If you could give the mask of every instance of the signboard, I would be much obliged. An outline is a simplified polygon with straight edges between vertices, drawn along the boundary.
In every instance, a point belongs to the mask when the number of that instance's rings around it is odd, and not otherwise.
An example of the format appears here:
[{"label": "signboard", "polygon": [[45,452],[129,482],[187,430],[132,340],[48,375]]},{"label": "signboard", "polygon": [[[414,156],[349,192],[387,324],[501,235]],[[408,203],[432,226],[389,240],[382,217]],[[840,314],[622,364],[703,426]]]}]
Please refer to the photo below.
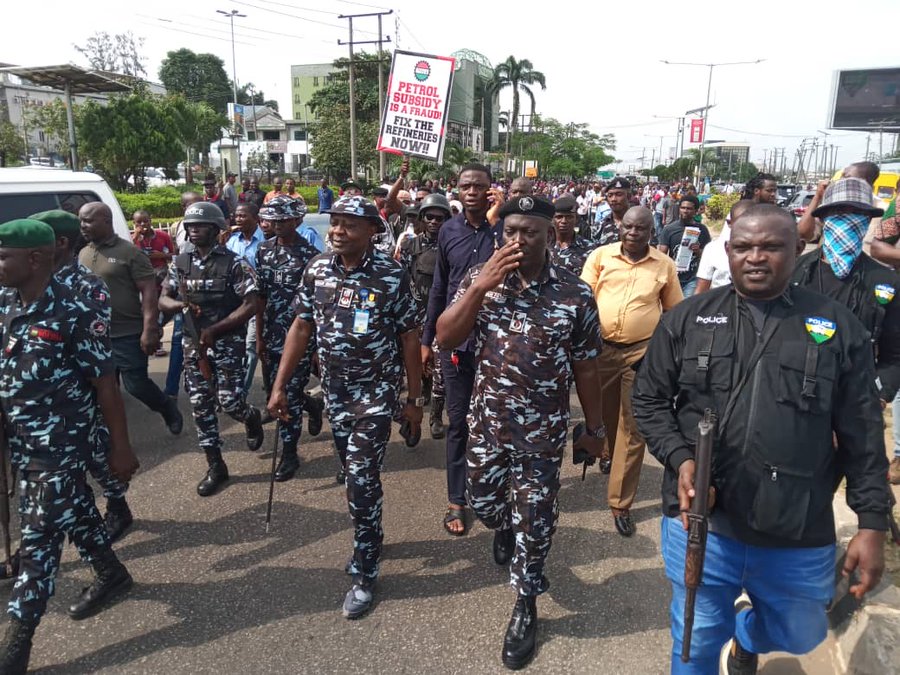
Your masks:
[{"label": "signboard", "polygon": [[836,71],[833,78],[831,102],[828,123],[828,128],[854,130],[900,130],[900,67],[892,68],[864,69]]},{"label": "signboard", "polygon": [[537,178],[538,172],[536,167],[525,167],[525,177],[530,179]]},{"label": "signboard", "polygon": [[238,137],[244,137],[246,134],[245,119],[245,106],[241,104],[236,105],[232,102],[227,103],[228,112],[228,116],[232,123],[231,130],[232,135]]},{"label": "signboard", "polygon": [[267,153],[272,154],[285,154],[287,151],[287,141],[265,141],[266,145],[266,149]]},{"label": "signboard", "polygon": [[391,70],[381,128],[376,150],[401,155],[410,155],[441,163],[446,137],[445,131],[455,62],[455,58],[395,50]]},{"label": "signboard", "polygon": [[603,170],[597,169],[594,175],[598,178],[605,180],[611,179],[615,177],[615,171],[609,170]]},{"label": "signboard", "polygon": [[691,119],[690,132],[690,143],[702,143],[703,139],[704,131],[703,127],[704,121],[702,118]]}]

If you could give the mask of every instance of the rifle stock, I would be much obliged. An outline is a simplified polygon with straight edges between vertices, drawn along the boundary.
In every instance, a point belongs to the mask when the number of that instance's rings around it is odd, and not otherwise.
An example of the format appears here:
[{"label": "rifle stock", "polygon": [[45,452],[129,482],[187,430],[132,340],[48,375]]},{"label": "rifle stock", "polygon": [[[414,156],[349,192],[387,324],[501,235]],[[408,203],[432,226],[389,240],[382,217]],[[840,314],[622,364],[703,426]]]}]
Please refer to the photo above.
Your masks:
[{"label": "rifle stock", "polygon": [[708,527],[709,490],[711,479],[713,441],[715,434],[716,416],[711,410],[707,409],[702,420],[698,424],[698,434],[695,455],[694,495],[688,515],[688,534],[684,570],[684,583],[686,588],[684,612],[684,627],[681,660],[685,663],[689,662],[696,595],[697,590],[702,583]]}]

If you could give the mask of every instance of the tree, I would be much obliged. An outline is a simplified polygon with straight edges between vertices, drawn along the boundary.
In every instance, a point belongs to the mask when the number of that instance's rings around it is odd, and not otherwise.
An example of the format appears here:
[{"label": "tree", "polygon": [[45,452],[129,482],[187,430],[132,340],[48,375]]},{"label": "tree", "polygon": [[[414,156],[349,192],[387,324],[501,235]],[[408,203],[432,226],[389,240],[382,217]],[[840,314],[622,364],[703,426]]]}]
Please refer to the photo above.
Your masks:
[{"label": "tree", "polygon": [[468,148],[463,147],[455,143],[448,142],[444,148],[443,165],[451,169],[454,173],[458,173],[462,166],[470,162],[477,161],[474,153]]},{"label": "tree", "polygon": [[531,86],[539,84],[542,90],[546,90],[546,83],[545,76],[542,72],[533,70],[533,65],[528,59],[516,60],[514,56],[509,56],[506,60],[495,67],[493,79],[489,87],[490,94],[497,95],[506,88],[512,88],[513,102],[510,124],[511,141],[514,141],[515,135],[519,125],[520,99],[520,92],[524,93],[530,99],[532,117],[535,112],[535,99]]},{"label": "tree", "polygon": [[178,93],[184,95],[189,101],[204,101],[215,111],[224,114],[227,110],[227,103],[232,100],[233,95],[230,81],[226,74],[223,60],[215,55],[206,53],[198,54],[185,48],[174,51],[170,51],[162,62],[159,71],[160,80],[170,94]]},{"label": "tree", "polygon": [[166,99],[168,111],[172,117],[178,138],[186,157],[186,183],[193,183],[192,164],[197,153],[204,154],[204,164],[209,164],[206,156],[209,147],[220,135],[223,128],[228,126],[228,121],[225,115],[217,112],[205,102],[192,102],[177,94]]},{"label": "tree", "polygon": [[138,89],[128,94],[111,97],[104,107],[91,100],[82,106],[80,129],[82,138],[82,147],[97,169],[116,190],[124,191],[129,186],[129,178],[133,178],[135,190],[142,190],[144,171],[147,167],[173,168],[181,158],[183,150],[179,138],[179,130],[169,104],[163,99],[149,95],[145,90]]},{"label": "tree", "polygon": [[139,53],[144,43],[144,38],[135,38],[131,31],[125,33],[111,35],[105,31],[94,33],[86,42],[84,46],[73,45],[76,50],[87,58],[91,68],[95,70],[118,73],[138,78],[147,74],[144,64],[145,58]]},{"label": "tree", "polygon": [[[29,129],[39,129],[43,131],[47,142],[49,152],[68,158],[69,154],[69,140],[68,121],[65,104],[62,99],[55,99],[41,106],[29,106],[25,114],[27,124]],[[81,106],[73,105],[73,113],[77,132]]]},{"label": "tree", "polygon": [[10,158],[15,159],[25,155],[25,146],[23,137],[12,123],[5,121],[0,124],[0,167],[6,167]]},{"label": "tree", "polygon": [[253,174],[257,171],[266,173],[268,178],[268,182],[271,183],[273,170],[278,170],[279,164],[273,160],[271,155],[265,151],[257,150],[251,150],[246,159],[247,170]]},{"label": "tree", "polygon": [[265,106],[279,113],[278,101],[273,100],[266,100],[263,90],[256,90],[254,83],[250,82],[237,89],[237,99],[238,103],[244,105]]},{"label": "tree", "polygon": [[544,176],[558,178],[582,178],[593,174],[599,168],[615,161],[614,157],[607,152],[615,149],[615,137],[611,134],[600,135],[590,131],[587,123],[574,123],[564,124],[552,118],[545,118],[535,115],[531,131],[516,136],[511,150],[517,156],[537,161],[540,173]]}]

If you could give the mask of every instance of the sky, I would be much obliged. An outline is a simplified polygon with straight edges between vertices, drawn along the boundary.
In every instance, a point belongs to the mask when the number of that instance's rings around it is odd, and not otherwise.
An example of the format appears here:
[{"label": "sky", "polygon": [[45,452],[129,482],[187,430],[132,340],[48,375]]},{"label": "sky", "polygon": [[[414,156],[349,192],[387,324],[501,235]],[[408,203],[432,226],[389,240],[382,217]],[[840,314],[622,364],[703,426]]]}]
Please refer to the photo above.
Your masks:
[{"label": "sky", "polygon": [[[708,67],[668,65],[661,61],[704,63],[763,61],[753,65],[718,66],[713,69],[707,139],[751,144],[751,161],[761,164],[765,152],[784,148],[789,164],[801,139],[815,137],[837,146],[838,166],[864,158],[866,134],[826,128],[835,69],[900,66],[900,55],[890,29],[900,21],[899,0],[872,0],[840,12],[812,9],[816,5],[803,1],[686,4],[646,0],[635,6],[624,3],[569,4],[556,13],[550,3],[525,2],[438,4],[408,0],[353,2],[346,0],[255,0],[246,3],[223,0],[154,0],[151,4],[83,0],[77,5],[67,0],[44,0],[40,14],[55,19],[38,21],[28,3],[8,3],[0,62],[31,66],[85,62],[72,44],[83,44],[95,31],[126,32],[142,38],[149,79],[157,80],[158,67],[168,51],[184,47],[221,56],[231,76],[232,60],[229,19],[215,12],[237,10],[246,16],[234,20],[237,81],[242,84],[251,81],[290,114],[290,65],[328,62],[347,55],[347,20],[338,16],[393,10],[382,22],[393,47],[445,56],[463,47],[482,53],[495,65],[509,56],[528,60],[546,76],[547,90],[536,92],[537,113],[566,122],[588,123],[593,132],[615,134],[621,171],[635,167],[675,145],[676,117],[706,104]],[[355,40],[377,39],[376,17],[354,19]],[[878,153],[879,133],[871,134],[871,150]],[[500,109],[511,108],[511,95],[503,94]],[[895,139],[886,133],[883,139],[885,152]]]}]

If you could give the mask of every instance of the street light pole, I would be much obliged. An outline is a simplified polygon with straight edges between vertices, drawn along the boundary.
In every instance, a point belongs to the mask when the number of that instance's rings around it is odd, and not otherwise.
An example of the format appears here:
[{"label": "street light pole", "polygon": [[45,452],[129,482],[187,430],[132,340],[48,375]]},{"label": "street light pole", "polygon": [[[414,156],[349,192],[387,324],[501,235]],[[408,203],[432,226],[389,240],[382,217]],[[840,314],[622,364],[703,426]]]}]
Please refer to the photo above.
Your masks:
[{"label": "street light pole", "polygon": [[697,173],[697,182],[699,183],[702,176],[703,156],[706,134],[707,136],[708,111],[710,107],[711,85],[714,66],[746,65],[757,64],[766,59],[758,59],[754,61],[712,63],[672,62],[662,59],[662,63],[669,65],[703,66],[709,68],[707,97],[706,101],[706,105],[703,111],[703,125],[699,151],[699,157]]},{"label": "street light pole", "polygon": [[[246,14],[239,13],[237,9],[229,12],[222,10],[216,10],[217,13],[227,16],[230,20],[233,69],[233,101],[235,108],[232,115],[236,114],[237,98],[236,59],[236,55],[234,33],[234,18],[246,18]],[[240,141],[235,133],[234,136],[237,152],[237,174],[239,183],[242,179],[242,173],[240,155]],[[233,131],[236,131],[236,126],[233,118],[232,123]]]}]

